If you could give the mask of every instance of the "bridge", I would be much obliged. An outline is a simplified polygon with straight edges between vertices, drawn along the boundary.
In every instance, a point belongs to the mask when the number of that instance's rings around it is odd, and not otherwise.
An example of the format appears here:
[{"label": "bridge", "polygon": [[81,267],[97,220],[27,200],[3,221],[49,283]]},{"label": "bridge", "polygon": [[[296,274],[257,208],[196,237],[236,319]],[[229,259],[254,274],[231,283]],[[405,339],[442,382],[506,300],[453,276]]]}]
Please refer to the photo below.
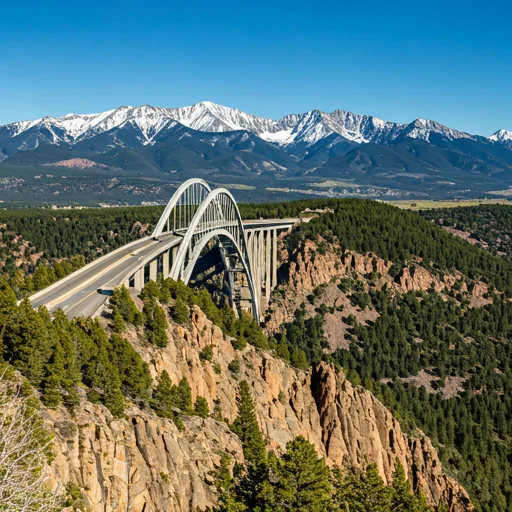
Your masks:
[{"label": "bridge", "polygon": [[230,192],[223,188],[212,189],[204,180],[192,179],[183,183],[175,192],[163,212],[151,235],[138,239],[99,258],[59,281],[28,298],[35,308],[44,305],[52,312],[61,308],[69,318],[80,316],[93,316],[101,312],[108,296],[114,288],[124,285],[134,293],[139,293],[149,280],[156,280],[160,275],[189,283],[197,263],[203,254],[214,247],[220,251],[221,257],[233,304],[251,311],[258,321],[268,305],[271,291],[277,285],[277,241],[280,234],[290,230],[299,219],[242,220],[235,200]]}]

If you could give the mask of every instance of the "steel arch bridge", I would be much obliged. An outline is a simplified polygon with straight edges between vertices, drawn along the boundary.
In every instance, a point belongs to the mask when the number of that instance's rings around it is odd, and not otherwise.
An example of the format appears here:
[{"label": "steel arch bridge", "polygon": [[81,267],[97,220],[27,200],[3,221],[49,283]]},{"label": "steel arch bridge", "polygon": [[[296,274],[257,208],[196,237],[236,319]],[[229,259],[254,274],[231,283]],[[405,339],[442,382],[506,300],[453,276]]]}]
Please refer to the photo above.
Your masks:
[{"label": "steel arch bridge", "polygon": [[[251,294],[252,308],[255,318],[260,318],[259,295],[254,283],[243,222],[235,199],[227,189],[221,188],[212,190],[206,182],[200,179],[189,179],[178,188],[167,205],[152,234],[153,239],[169,232],[183,237],[169,267],[169,277],[182,281],[188,284],[195,266],[204,248],[214,239],[223,254],[224,264],[228,270],[243,271],[246,275],[248,287]],[[241,267],[233,263],[232,254],[235,254]]]},{"label": "steel arch bridge", "polygon": [[107,298],[115,287],[125,285],[134,293],[140,292],[148,280],[156,280],[159,275],[190,283],[195,267],[205,250],[215,246],[220,250],[232,301],[241,309],[250,309],[258,321],[269,303],[271,290],[277,285],[277,242],[279,233],[290,230],[299,219],[242,220],[236,201],[228,190],[221,188],[213,189],[202,179],[191,179],[180,185],[166,206],[151,235],[139,239],[102,256],[68,276],[31,296],[30,300],[33,307],[46,306],[51,313],[61,308],[69,318],[85,315],[92,316],[101,312]]}]

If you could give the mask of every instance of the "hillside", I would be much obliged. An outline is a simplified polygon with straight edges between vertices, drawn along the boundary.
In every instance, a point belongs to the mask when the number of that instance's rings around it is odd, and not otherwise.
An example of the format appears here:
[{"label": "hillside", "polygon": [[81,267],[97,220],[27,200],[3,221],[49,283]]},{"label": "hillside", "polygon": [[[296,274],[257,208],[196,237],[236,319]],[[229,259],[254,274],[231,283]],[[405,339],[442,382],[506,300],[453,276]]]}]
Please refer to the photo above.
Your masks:
[{"label": "hillside", "polygon": [[[171,281],[149,286],[135,302],[119,291],[98,323],[87,320],[69,322],[61,315],[52,322],[44,312],[36,314],[23,302],[16,307],[14,295],[3,284],[2,353],[40,392],[45,420],[55,433],[54,481],[77,486],[76,495],[94,509],[114,510],[127,504],[175,510],[212,506],[216,498],[245,504],[249,498],[231,492],[234,484],[227,473],[219,495],[218,472],[227,469],[222,447],[249,472],[251,485],[256,485],[252,468],[260,432],[267,447],[283,458],[280,463],[265,455],[265,468],[283,467],[298,436],[304,436],[331,468],[341,466],[345,477],[364,483],[374,469],[387,485],[397,478],[397,457],[415,490],[421,491],[432,508],[443,502],[452,510],[504,511],[512,505],[510,464],[512,411],[510,361],[512,274],[510,263],[450,233],[417,213],[366,200],[330,200],[243,206],[244,217],[294,216],[306,207],[331,207],[333,212],[318,216],[283,240],[280,249],[279,287],[274,291],[262,330],[248,318],[235,319],[230,309],[215,305],[206,291],[194,291]],[[90,260],[95,251],[83,253],[96,234],[103,236],[102,250],[113,249],[118,231],[126,238],[140,236],[158,216],[158,208],[140,208],[103,211],[49,212],[34,222],[37,211],[10,211],[5,229],[34,242],[34,249],[56,259],[84,254]],[[246,381],[254,404],[258,427],[247,437],[236,427],[245,390]],[[9,283],[20,284],[20,274],[10,273]],[[281,493],[272,483],[266,490]],[[343,503],[356,498],[342,494]],[[353,484],[343,479],[341,490]],[[34,271],[28,264],[21,274]],[[44,236],[55,230],[54,240]]]},{"label": "hillside", "polygon": [[[438,445],[444,465],[469,491],[478,509],[499,511],[510,507],[511,407],[510,347],[512,310],[510,281],[512,274],[510,264],[446,232],[412,212],[404,212],[382,204],[341,202],[334,214],[324,215],[302,226],[288,241],[287,262],[280,272],[284,282],[276,292],[267,317],[267,329],[286,343],[289,357],[304,366],[326,358],[344,368],[352,382],[361,383],[379,397],[410,429],[421,428]],[[500,473],[500,479],[488,477]]]},{"label": "hillside", "polygon": [[510,261],[512,260],[512,207],[505,205],[481,205],[477,207],[446,209],[435,209],[422,211],[422,216],[433,221],[458,236],[466,240]]},{"label": "hillside", "polygon": [[0,126],[0,193],[9,204],[133,204],[168,200],[174,185],[194,176],[236,189],[237,199],[251,201],[290,199],[307,195],[339,197],[415,198],[434,197],[474,197],[489,194],[507,196],[512,185],[512,149],[509,132],[500,129],[491,137],[464,133],[431,120],[417,119],[407,124],[386,121],[370,116],[339,110],[328,113],[318,110],[288,115],[278,120],[267,119],[209,102],[202,102],[189,107],[165,108],[151,106],[123,107],[97,114],[83,115],[71,114],[58,118],[47,117]]},{"label": "hillside", "polygon": [[[330,467],[343,466],[345,472],[374,471],[374,490],[385,499],[399,464],[405,468],[410,483],[433,505],[443,502],[454,511],[473,510],[467,494],[455,480],[444,473],[432,443],[419,432],[412,436],[405,434],[392,414],[369,392],[348,382],[343,372],[324,362],[307,371],[294,368],[274,354],[263,337],[249,334],[247,341],[240,334],[226,337],[225,312],[221,314],[204,295],[192,295],[171,283],[160,289],[158,303],[170,310],[170,318],[163,317],[163,323],[153,323],[149,315],[149,303],[158,308],[148,290],[144,299],[145,320],[141,326],[129,299],[119,297],[114,300],[125,323],[106,317],[97,322],[80,320],[69,323],[59,314],[52,323],[44,313],[31,313],[24,303],[10,306],[13,320],[2,318],[5,352],[40,391],[44,405],[41,415],[54,435],[54,457],[50,470],[54,484],[67,495],[67,503],[81,510],[122,510],[135,509],[184,511],[210,508],[224,493],[214,484],[225,460],[250,464],[248,445],[259,436],[256,431],[247,439],[234,428],[241,415],[240,391],[248,381],[261,437],[276,454],[282,454],[294,439],[306,438]],[[18,353],[12,343],[14,332],[31,348],[28,361],[18,345]],[[177,302],[187,297],[188,304],[182,317],[177,312]],[[194,302],[198,302],[223,328],[214,325]],[[37,333],[28,334],[32,321],[38,325]],[[168,287],[171,296],[167,300],[160,293]],[[57,364],[56,353],[62,349],[63,360]],[[350,503],[353,498],[344,497],[340,503]],[[4,291],[1,296],[3,305],[8,299]],[[173,388],[162,385],[169,378]]]}]

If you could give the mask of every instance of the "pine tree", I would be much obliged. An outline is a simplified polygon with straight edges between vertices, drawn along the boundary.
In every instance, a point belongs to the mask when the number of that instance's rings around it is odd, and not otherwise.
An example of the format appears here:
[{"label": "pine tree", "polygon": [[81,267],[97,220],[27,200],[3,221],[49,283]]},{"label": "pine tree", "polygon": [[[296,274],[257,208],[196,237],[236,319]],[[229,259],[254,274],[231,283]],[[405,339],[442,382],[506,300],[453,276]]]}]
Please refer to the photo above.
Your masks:
[{"label": "pine tree", "polygon": [[113,330],[118,333],[122,333],[124,331],[125,327],[125,323],[123,318],[119,310],[116,306],[113,307],[112,318],[112,322]]},{"label": "pine tree", "polygon": [[131,297],[128,289],[124,285],[120,287],[115,289],[112,296],[109,301],[110,305],[117,308],[120,314],[125,321],[133,324],[137,324],[137,320],[140,316],[136,306]]},{"label": "pine tree", "polygon": [[209,413],[209,407],[206,398],[199,396],[196,399],[194,406],[194,413],[202,418],[204,418],[208,417]]},{"label": "pine tree", "polygon": [[265,445],[254,410],[254,405],[251,395],[249,386],[246,381],[242,381],[239,386],[238,413],[236,420],[231,426],[232,430],[241,440],[246,463],[244,469],[240,472],[237,483],[237,494],[239,501],[243,503],[252,511],[261,511],[271,509],[273,502],[273,490],[269,481]]},{"label": "pine tree", "polygon": [[104,390],[103,401],[104,405],[110,410],[114,417],[122,417],[124,413],[125,400],[122,391],[121,393],[119,378],[114,377],[106,381]]},{"label": "pine tree", "polygon": [[154,388],[151,404],[158,416],[170,419],[172,419],[175,424],[180,431],[184,431],[185,427],[179,415],[173,411],[173,408],[178,407],[177,403],[179,402],[178,386],[173,385],[168,373],[164,370],[159,377],[157,386]]},{"label": "pine tree", "polygon": [[285,334],[283,333],[280,340],[277,342],[276,351],[277,356],[287,362],[290,362],[290,352],[288,346],[288,341]]},{"label": "pine tree", "polygon": [[44,378],[48,361],[52,353],[52,341],[50,335],[51,323],[44,307],[38,312],[33,309],[29,301],[25,298],[16,310],[14,316],[7,320],[2,332],[2,337],[4,348],[4,358],[9,361],[25,375],[34,386],[40,386]]},{"label": "pine tree", "polygon": [[168,373],[164,370],[159,376],[158,383],[153,392],[152,407],[159,416],[167,418],[171,418],[175,415],[172,410],[174,405],[173,402],[173,385]]},{"label": "pine tree", "polygon": [[151,299],[154,298],[160,300],[161,294],[160,288],[156,281],[150,280],[144,286],[139,296],[143,300],[147,298]]},{"label": "pine tree", "polygon": [[378,472],[376,464],[371,464],[362,472],[349,471],[346,475],[342,476],[340,471],[335,472],[335,493],[337,506],[342,510],[348,509],[352,512],[389,512],[391,510],[391,490],[384,483]]},{"label": "pine tree", "polygon": [[307,369],[309,366],[309,362],[305,353],[302,349],[298,348],[294,348],[292,352],[290,357],[290,361],[291,365],[297,368],[302,369]]},{"label": "pine tree", "polygon": [[48,267],[43,262],[36,267],[36,269],[33,274],[33,282],[35,290],[41,290],[49,286],[52,282],[51,276]]},{"label": "pine tree", "polygon": [[404,469],[397,457],[395,464],[395,469],[392,476],[392,483],[391,502],[392,510],[408,512],[408,511],[412,511],[416,500],[410,489],[410,484],[406,477]]},{"label": "pine tree", "polygon": [[213,509],[217,512],[243,512],[248,511],[248,507],[243,502],[238,499],[236,491],[235,481],[232,476],[230,470],[230,463],[231,457],[225,453],[221,457],[220,466],[215,473],[215,484],[219,496],[217,508]]},{"label": "pine tree", "polygon": [[286,450],[277,466],[277,483],[276,496],[277,510],[281,511],[312,512],[323,512],[331,510],[333,506],[331,494],[331,486],[329,482],[329,471],[323,459],[319,458],[313,445],[302,436],[298,437],[287,443]]},{"label": "pine tree", "polygon": [[49,407],[55,407],[62,402],[62,397],[61,390],[63,390],[62,384],[65,377],[64,360],[64,353],[59,339],[56,339],[52,349],[52,354],[48,362],[46,369],[46,375],[42,382],[43,393],[42,396],[43,403]]},{"label": "pine tree", "polygon": [[190,385],[185,375],[180,381],[178,385],[177,394],[177,401],[176,405],[183,413],[190,414],[193,412],[192,401],[192,394]]},{"label": "pine tree", "polygon": [[179,296],[175,301],[175,302],[171,310],[171,315],[174,321],[180,324],[183,324],[189,321],[189,309],[187,305]]},{"label": "pine tree", "polygon": [[140,355],[133,347],[130,343],[118,334],[113,334],[110,339],[110,343],[112,347],[112,361],[117,367],[121,382],[121,388],[124,393],[137,397],[143,398],[147,397],[149,387],[151,386],[152,380],[147,363],[143,361]]},{"label": "pine tree", "polygon": [[242,443],[245,459],[248,463],[256,465],[265,460],[265,445],[254,410],[254,403],[251,395],[249,386],[246,381],[241,381],[239,386],[238,409],[238,415],[234,422],[231,426],[231,430],[239,437]]},{"label": "pine tree", "polygon": [[81,376],[78,359],[77,348],[73,340],[71,324],[61,309],[54,312],[53,326],[54,336],[57,338],[63,354],[63,368],[60,379],[60,385],[64,391],[63,398],[64,404],[71,408],[79,404],[80,398],[78,394],[77,387],[81,380]]},{"label": "pine tree", "polygon": [[145,321],[146,335],[149,342],[159,347],[165,347],[168,345],[167,326],[167,319],[164,311],[157,303],[155,298],[146,298],[144,301],[143,314],[144,312]]}]

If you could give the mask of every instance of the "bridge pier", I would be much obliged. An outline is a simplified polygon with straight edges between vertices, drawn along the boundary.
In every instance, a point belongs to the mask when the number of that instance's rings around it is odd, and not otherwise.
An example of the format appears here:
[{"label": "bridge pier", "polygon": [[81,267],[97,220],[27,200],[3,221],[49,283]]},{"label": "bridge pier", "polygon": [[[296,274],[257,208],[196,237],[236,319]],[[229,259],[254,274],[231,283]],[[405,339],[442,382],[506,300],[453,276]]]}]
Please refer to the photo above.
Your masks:
[{"label": "bridge pier", "polygon": [[137,291],[142,291],[142,289],[144,285],[144,267],[142,267],[134,273],[134,289]]},{"label": "bridge pier", "polygon": [[271,254],[271,241],[273,233],[273,230],[266,230],[265,247],[265,279],[264,283],[265,287],[265,310],[268,305],[270,301],[271,285],[271,267],[272,263]]},{"label": "bridge pier", "polygon": [[170,272],[170,250],[167,251],[163,253],[163,275],[164,279],[168,277]]},{"label": "bridge pier", "polygon": [[258,301],[260,308],[260,316],[262,317],[269,304],[272,291],[277,285],[278,250],[277,243],[279,232],[288,231],[292,228],[257,228],[253,229],[247,228],[247,246],[249,259]]},{"label": "bridge pier", "polygon": [[158,269],[158,261],[159,260],[155,259],[149,263],[149,279],[153,281],[157,281]]}]

